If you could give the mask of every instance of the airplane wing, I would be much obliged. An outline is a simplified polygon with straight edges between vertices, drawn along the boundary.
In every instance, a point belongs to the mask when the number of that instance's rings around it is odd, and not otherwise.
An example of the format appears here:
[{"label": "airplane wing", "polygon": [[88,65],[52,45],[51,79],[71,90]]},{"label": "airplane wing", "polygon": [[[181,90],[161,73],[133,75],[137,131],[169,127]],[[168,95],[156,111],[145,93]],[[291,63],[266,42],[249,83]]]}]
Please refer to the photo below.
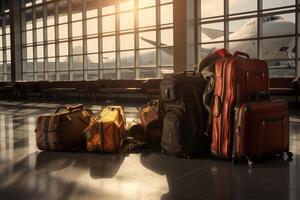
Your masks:
[{"label": "airplane wing", "polygon": [[207,35],[210,39],[214,39],[224,36],[224,31],[215,29],[208,28],[204,28],[202,27],[201,29],[205,35]]},{"label": "airplane wing", "polygon": [[[155,46],[158,44],[154,41],[149,39],[147,39],[143,37],[140,38],[147,43],[151,44],[151,45]],[[161,46],[165,46],[167,45],[162,43]]]},{"label": "airplane wing", "polygon": [[[157,44],[155,41],[147,39],[143,37],[141,37],[142,40],[154,46],[158,45]],[[162,48],[161,50],[165,52],[165,53],[169,55],[173,55],[173,49],[169,48]],[[162,43],[161,46],[168,46],[166,44]]]},{"label": "airplane wing", "polygon": [[[161,50],[165,52],[165,53],[169,55],[173,55],[173,49],[169,48],[161,48]],[[141,37],[142,40],[154,46],[156,46],[156,42],[152,40],[147,39],[143,37]],[[209,54],[215,50],[215,48],[210,49],[206,48],[201,48],[201,51],[207,54]],[[162,43],[161,46],[167,46],[167,45]]]}]

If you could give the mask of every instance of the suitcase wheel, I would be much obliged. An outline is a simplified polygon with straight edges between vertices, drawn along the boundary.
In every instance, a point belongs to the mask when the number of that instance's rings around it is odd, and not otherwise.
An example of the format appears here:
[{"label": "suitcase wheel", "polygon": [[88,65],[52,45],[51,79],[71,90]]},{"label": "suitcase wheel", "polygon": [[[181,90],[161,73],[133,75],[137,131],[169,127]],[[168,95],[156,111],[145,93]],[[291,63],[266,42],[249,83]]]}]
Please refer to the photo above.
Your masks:
[{"label": "suitcase wheel", "polygon": [[277,158],[282,157],[283,157],[283,154],[281,153],[280,153],[276,154],[276,156]]},{"label": "suitcase wheel", "polygon": [[248,162],[248,166],[249,168],[253,168],[255,164],[254,163],[253,161],[248,158],[247,157]]},{"label": "suitcase wheel", "polygon": [[237,164],[237,160],[234,158],[232,158],[232,164],[236,165]]},{"label": "suitcase wheel", "polygon": [[292,159],[293,155],[293,153],[288,151],[286,153],[288,157],[288,159]]},{"label": "suitcase wheel", "polygon": [[248,166],[249,168],[253,168],[254,166],[254,165],[253,161],[248,161]]}]

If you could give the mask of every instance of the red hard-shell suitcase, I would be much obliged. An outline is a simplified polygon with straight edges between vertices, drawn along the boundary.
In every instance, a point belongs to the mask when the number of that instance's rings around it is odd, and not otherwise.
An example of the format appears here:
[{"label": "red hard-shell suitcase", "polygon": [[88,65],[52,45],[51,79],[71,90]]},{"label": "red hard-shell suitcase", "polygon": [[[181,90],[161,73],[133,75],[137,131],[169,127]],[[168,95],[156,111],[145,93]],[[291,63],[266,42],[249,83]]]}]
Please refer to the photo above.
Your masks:
[{"label": "red hard-shell suitcase", "polygon": [[[250,59],[247,54],[240,52],[236,52],[232,57],[221,59],[216,62],[215,69],[215,79],[214,96],[212,110],[212,137],[211,152],[216,156],[225,159],[231,159],[234,115],[234,106],[240,103],[248,101],[250,98],[258,92],[264,91],[269,92],[269,81],[268,66],[266,62],[258,59]],[[248,58],[242,58],[241,56],[244,56]]]},{"label": "red hard-shell suitcase", "polygon": [[234,142],[232,154],[232,158],[234,163],[238,160],[244,159],[248,160],[249,167],[253,167],[253,160],[258,160],[265,157],[286,152],[289,158],[291,158],[292,154],[289,150],[289,123],[288,106],[287,102],[281,101],[272,102],[268,101],[263,102],[247,102],[235,107],[235,125]]}]

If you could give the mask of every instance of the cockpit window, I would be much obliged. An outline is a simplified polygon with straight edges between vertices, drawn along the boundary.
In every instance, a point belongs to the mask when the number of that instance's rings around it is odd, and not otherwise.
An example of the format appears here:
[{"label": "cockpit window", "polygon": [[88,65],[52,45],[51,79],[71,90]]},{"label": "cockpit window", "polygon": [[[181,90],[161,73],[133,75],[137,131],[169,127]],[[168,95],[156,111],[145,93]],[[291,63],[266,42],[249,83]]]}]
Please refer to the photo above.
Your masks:
[{"label": "cockpit window", "polygon": [[270,21],[279,20],[283,20],[283,18],[278,16],[271,16],[270,19]]},{"label": "cockpit window", "polygon": [[277,20],[283,20],[283,18],[279,16],[268,16],[270,17],[265,17],[262,19],[263,23]]}]

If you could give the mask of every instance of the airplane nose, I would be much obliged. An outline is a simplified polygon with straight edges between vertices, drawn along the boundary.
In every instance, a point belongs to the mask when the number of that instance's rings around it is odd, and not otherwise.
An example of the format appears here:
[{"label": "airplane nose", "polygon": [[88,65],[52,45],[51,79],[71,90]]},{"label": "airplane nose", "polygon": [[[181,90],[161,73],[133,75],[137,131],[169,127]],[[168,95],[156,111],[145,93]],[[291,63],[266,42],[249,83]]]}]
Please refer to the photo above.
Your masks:
[{"label": "airplane nose", "polygon": [[280,31],[283,36],[283,34],[286,35],[295,34],[295,23],[287,21],[283,21],[285,22],[280,22],[280,26],[279,24]]}]

